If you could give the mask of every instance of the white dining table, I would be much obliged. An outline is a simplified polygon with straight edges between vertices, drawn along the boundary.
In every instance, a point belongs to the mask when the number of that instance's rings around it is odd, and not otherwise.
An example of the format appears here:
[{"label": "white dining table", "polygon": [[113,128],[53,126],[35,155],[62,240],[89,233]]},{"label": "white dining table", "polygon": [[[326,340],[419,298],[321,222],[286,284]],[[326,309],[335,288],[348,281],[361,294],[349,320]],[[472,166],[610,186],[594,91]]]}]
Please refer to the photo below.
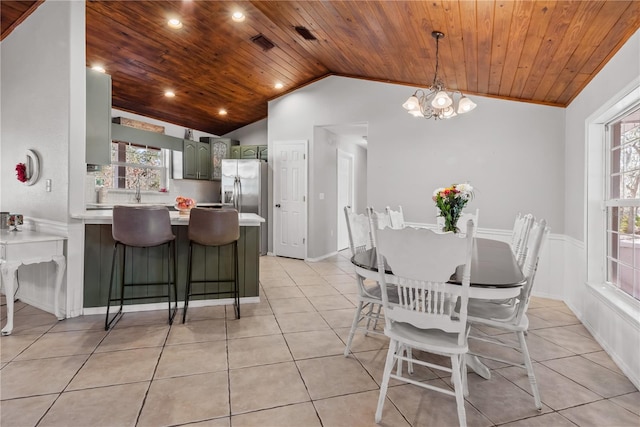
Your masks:
[{"label": "white dining table", "polygon": [[[513,298],[519,296],[525,278],[517,263],[509,244],[501,241],[483,238],[474,238],[470,279],[469,298],[493,300],[500,300]],[[367,279],[378,281],[377,254],[376,249],[374,248],[355,254],[351,259],[357,274]],[[476,356],[467,355],[467,365],[479,375],[488,380],[491,376],[490,371]],[[462,270],[458,269],[451,277],[450,283],[460,283],[459,276]],[[385,274],[393,275],[392,271],[385,262]]]}]

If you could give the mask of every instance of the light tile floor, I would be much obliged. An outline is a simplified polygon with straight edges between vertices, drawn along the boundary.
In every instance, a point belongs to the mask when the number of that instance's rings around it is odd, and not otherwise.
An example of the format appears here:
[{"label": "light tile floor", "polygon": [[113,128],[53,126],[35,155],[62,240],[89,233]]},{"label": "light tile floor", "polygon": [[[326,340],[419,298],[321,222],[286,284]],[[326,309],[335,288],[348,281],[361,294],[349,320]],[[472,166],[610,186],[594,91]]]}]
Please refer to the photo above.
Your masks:
[{"label": "light tile floor", "polygon": [[[85,316],[58,322],[53,316],[18,301],[16,306],[14,334],[0,339],[0,423],[3,427],[24,426],[217,426],[372,426],[388,339],[379,335],[356,335],[352,355],[345,359],[342,354],[354,311],[356,289],[352,266],[344,253],[322,262],[310,263],[285,258],[261,257],[261,304],[243,304],[241,320],[234,319],[231,307],[190,308],[187,323],[166,324],[166,310],[126,314],[111,332],[103,331],[103,316]],[[470,394],[466,401],[467,423],[476,426],[640,426],[640,394],[563,303],[534,297],[529,312],[531,327],[527,339],[535,368],[543,403],[542,412],[535,409],[525,371],[502,364],[486,362],[493,372],[490,381],[469,373]],[[454,398],[392,380],[381,426],[439,426],[458,425]],[[448,377],[422,367],[413,374],[417,380],[450,387]],[[496,329],[484,328],[481,332],[498,335]],[[428,359],[429,355],[417,353],[416,357]]]}]

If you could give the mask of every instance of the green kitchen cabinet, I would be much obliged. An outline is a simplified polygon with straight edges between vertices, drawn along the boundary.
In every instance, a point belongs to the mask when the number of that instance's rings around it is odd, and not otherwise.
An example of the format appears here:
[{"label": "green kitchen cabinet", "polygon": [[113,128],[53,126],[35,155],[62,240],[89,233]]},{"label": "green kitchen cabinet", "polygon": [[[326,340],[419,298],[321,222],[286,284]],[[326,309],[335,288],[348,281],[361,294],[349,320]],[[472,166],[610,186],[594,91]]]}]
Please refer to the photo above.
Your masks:
[{"label": "green kitchen cabinet", "polygon": [[237,146],[235,146],[231,147],[230,156],[230,158],[235,159],[240,159],[241,157],[241,149],[239,145]]},{"label": "green kitchen cabinet", "polygon": [[262,145],[258,146],[258,157],[259,159],[264,161],[268,161],[268,149],[267,145]]},{"label": "green kitchen cabinet", "polygon": [[232,158],[232,151],[234,148],[239,146],[239,141],[228,138],[202,137],[201,136],[200,141],[209,143],[211,150],[210,161],[211,175],[211,179],[216,180],[220,180],[222,175],[221,170],[221,163],[224,158]]},{"label": "green kitchen cabinet", "polygon": [[91,69],[86,69],[86,163],[93,165],[108,165],[111,161],[110,157],[111,141],[111,109],[112,85],[111,76]]},{"label": "green kitchen cabinet", "polygon": [[211,157],[211,148],[209,142],[204,142],[189,140],[184,140],[183,147],[183,179],[194,179],[207,180],[211,179],[210,161]]},{"label": "green kitchen cabinet", "polygon": [[257,159],[258,157],[258,146],[254,145],[242,145],[240,146],[241,150],[240,157],[242,159]]},{"label": "green kitchen cabinet", "polygon": [[237,159],[259,159],[264,161],[268,161],[268,154],[267,145],[242,145],[238,146],[231,147],[231,151],[230,158]]}]

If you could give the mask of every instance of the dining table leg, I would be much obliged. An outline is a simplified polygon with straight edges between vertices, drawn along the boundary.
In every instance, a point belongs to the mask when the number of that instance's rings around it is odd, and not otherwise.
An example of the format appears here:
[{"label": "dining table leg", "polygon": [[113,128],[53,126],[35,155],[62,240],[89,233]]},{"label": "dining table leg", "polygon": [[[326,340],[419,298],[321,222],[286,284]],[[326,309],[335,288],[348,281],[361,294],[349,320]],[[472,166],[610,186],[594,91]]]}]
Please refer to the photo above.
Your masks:
[{"label": "dining table leg", "polygon": [[491,375],[490,370],[485,364],[484,365],[476,355],[467,354],[465,358],[467,366],[477,374],[483,378],[488,380],[491,379]]}]

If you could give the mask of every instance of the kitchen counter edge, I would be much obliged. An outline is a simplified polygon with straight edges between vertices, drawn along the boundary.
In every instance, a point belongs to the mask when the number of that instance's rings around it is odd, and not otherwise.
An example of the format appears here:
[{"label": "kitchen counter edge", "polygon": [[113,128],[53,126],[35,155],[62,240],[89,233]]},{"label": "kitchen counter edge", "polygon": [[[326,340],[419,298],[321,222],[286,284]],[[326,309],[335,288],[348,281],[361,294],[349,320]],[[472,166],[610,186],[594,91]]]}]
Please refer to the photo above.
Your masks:
[{"label": "kitchen counter edge", "polygon": [[[85,224],[112,224],[112,210],[94,210],[81,213],[72,214],[71,218],[83,220]],[[261,223],[265,222],[265,219],[254,213],[239,213],[239,226],[260,226]],[[189,221],[189,215],[182,215],[177,211],[169,211],[172,225],[188,225]]]}]

